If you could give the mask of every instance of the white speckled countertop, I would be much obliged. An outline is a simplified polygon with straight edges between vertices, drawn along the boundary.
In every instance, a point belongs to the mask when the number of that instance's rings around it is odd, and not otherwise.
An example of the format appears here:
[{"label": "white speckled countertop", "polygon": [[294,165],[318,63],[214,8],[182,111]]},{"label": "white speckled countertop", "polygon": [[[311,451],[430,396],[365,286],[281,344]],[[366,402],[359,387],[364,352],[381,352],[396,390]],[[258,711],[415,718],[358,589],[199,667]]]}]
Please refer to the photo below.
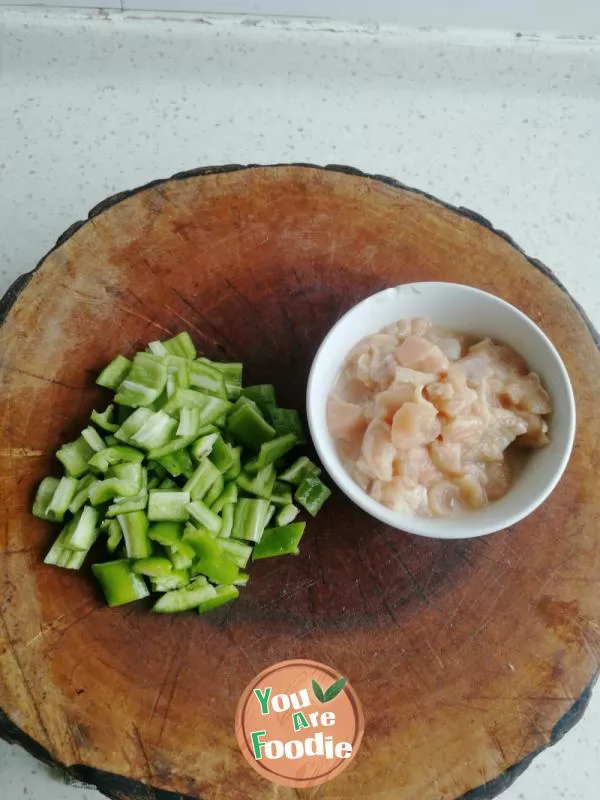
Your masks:
[{"label": "white speckled countertop", "polygon": [[[600,41],[582,38],[517,36],[506,33],[413,31],[322,22],[272,21],[232,17],[156,17],[137,13],[0,8],[0,294],[21,272],[31,269],[65,229],[107,195],[202,164],[296,161],[343,163],[388,175],[484,214],[554,270],[600,327]],[[503,800],[597,800],[600,781],[600,693],[596,693],[582,722],[556,746],[544,752],[504,795]],[[0,742],[0,796],[5,800],[95,800],[101,796],[93,790],[68,786],[23,751]]]}]

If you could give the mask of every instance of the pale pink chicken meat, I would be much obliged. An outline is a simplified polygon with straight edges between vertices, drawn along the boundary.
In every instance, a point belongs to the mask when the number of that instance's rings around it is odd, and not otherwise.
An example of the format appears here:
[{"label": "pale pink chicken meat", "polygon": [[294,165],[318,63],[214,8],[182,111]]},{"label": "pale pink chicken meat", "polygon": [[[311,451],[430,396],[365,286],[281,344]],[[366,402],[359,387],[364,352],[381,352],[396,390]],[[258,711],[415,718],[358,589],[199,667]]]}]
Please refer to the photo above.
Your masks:
[{"label": "pale pink chicken meat", "polygon": [[552,412],[552,402],[536,373],[530,372],[524,359],[511,348],[488,339],[478,340],[432,324],[428,319],[400,320],[355,345],[346,360],[327,405],[327,424],[348,473],[358,485],[380,503],[400,513],[424,516],[443,516],[481,508],[507,494],[518,471],[517,467],[527,449],[543,447],[549,442],[547,415]]}]

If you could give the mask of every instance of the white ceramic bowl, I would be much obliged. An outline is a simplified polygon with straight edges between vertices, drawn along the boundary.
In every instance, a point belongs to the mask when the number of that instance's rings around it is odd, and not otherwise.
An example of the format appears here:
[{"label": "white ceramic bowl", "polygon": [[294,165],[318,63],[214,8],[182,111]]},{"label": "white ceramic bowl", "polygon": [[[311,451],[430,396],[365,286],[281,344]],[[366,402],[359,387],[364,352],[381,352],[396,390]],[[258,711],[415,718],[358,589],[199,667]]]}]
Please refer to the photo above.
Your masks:
[{"label": "white ceramic bowl", "polygon": [[[491,533],[512,526],[535,510],[551,493],[565,469],[572,449],[575,431],[575,405],[573,392],[565,366],[550,340],[527,316],[498,297],[465,285],[437,282],[422,282],[389,288],[367,298],[352,308],[335,324],[322,343],[313,362],[307,388],[307,409],[310,431],[319,456],[329,475],[348,497],[373,517],[398,529],[422,536],[449,539],[471,538]],[[426,518],[406,515],[390,510],[373,499],[356,484],[342,466],[326,422],[326,401],[346,356],[354,345],[365,337],[400,319],[424,317],[457,331],[498,340],[507,344],[526,359],[530,369],[538,374],[552,399],[553,413],[549,420],[550,445],[532,452],[523,471],[505,496],[482,509],[447,518]]]}]

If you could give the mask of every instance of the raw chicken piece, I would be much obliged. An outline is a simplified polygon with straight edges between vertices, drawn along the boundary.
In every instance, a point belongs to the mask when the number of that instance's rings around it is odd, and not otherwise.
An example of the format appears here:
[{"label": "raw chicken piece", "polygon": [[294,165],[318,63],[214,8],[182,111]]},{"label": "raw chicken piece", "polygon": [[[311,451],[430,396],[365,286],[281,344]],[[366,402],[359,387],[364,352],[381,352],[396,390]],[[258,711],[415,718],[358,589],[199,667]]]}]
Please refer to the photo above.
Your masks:
[{"label": "raw chicken piece", "polygon": [[394,383],[411,383],[420,386],[426,385],[436,380],[436,376],[435,374],[398,366],[395,371]]},{"label": "raw chicken piece", "polygon": [[505,461],[497,461],[486,465],[486,493],[489,501],[498,500],[506,494],[512,483],[512,471],[508,463]]},{"label": "raw chicken piece", "polygon": [[484,421],[479,416],[463,416],[443,425],[442,431],[443,441],[447,443],[457,443],[463,445],[475,445],[481,440],[484,430]]},{"label": "raw chicken piece", "polygon": [[371,388],[386,388],[394,378],[397,365],[393,354],[397,343],[395,338],[387,335],[378,335],[370,338],[376,341],[371,344],[368,351],[360,354],[356,361],[356,378]]},{"label": "raw chicken piece", "polygon": [[550,440],[547,434],[548,430],[548,423],[540,415],[524,411],[517,411],[518,416],[524,420],[527,426],[526,432],[518,437],[516,441],[519,446],[533,448],[540,448],[548,444]]},{"label": "raw chicken piece", "polygon": [[368,488],[376,483],[372,482],[371,477],[364,472],[360,467],[360,452],[359,454],[347,460],[345,466],[348,473],[358,486],[366,492],[372,493],[372,488],[370,492]]},{"label": "raw chicken piece", "polygon": [[390,439],[391,433],[390,426],[381,420],[376,419],[369,423],[363,438],[362,449],[362,463],[361,468],[373,477],[383,481],[391,480],[393,472],[392,468],[395,451]]},{"label": "raw chicken piece", "polygon": [[530,373],[524,377],[517,378],[510,381],[506,384],[504,395],[510,402],[512,406],[535,414],[547,414],[551,412],[552,408],[550,397],[542,385],[538,376],[534,373]]},{"label": "raw chicken piece", "polygon": [[471,385],[476,385],[485,380],[491,378],[494,374],[494,369],[489,355],[485,354],[472,353],[456,362],[462,368],[467,382]]},{"label": "raw chicken piece", "polygon": [[331,394],[328,399],[327,408],[327,425],[333,437],[347,442],[351,442],[360,438],[364,432],[367,424],[364,416],[362,406],[347,402],[334,394]]},{"label": "raw chicken piece", "polygon": [[416,318],[411,321],[410,331],[412,335],[420,336],[420,337],[424,336],[426,332],[428,332],[431,327],[431,323],[428,319],[422,318]]},{"label": "raw chicken piece", "polygon": [[344,399],[348,402],[358,404],[364,404],[372,398],[372,392],[360,381],[355,378],[346,378],[341,376],[336,385],[336,392],[338,396]]},{"label": "raw chicken piece", "polygon": [[441,477],[438,469],[434,463],[430,454],[424,445],[407,450],[400,451],[396,457],[394,467],[402,478],[411,480],[426,485],[430,482]]},{"label": "raw chicken piece", "polygon": [[442,480],[433,484],[428,491],[428,502],[431,513],[435,516],[448,516],[453,514],[460,510],[461,504],[459,489],[451,480]]},{"label": "raw chicken piece", "polygon": [[411,335],[405,339],[402,343],[396,350],[396,359],[402,365],[409,368],[420,370],[428,372],[439,373],[446,370],[449,362],[447,358],[439,347],[431,341],[421,336]]},{"label": "raw chicken piece", "polygon": [[381,502],[389,508],[400,513],[412,515],[426,513],[428,497],[426,488],[412,480],[403,478],[395,478],[391,481],[381,486]]},{"label": "raw chicken piece", "polygon": [[496,408],[490,410],[490,417],[485,427],[484,432],[479,442],[475,444],[471,452],[484,461],[494,461],[503,459],[505,450],[517,437],[526,432],[528,424],[520,417],[508,409]]},{"label": "raw chicken piece", "polygon": [[425,398],[431,402],[440,410],[439,403],[450,399],[454,394],[454,387],[446,381],[437,381],[427,385],[424,390],[423,395]]},{"label": "raw chicken piece", "polygon": [[393,446],[398,449],[405,450],[431,442],[439,435],[441,426],[437,416],[437,409],[430,403],[424,400],[420,402],[406,402],[394,415],[391,428],[391,438]]},{"label": "raw chicken piece", "polygon": [[487,355],[494,366],[494,372],[496,376],[505,379],[512,376],[525,375],[528,371],[526,362],[522,357],[510,348],[505,345],[494,343],[490,338],[486,338],[469,348],[469,354]]},{"label": "raw chicken piece", "polygon": [[512,484],[522,448],[540,447],[548,443],[548,424],[543,415],[552,412],[551,402],[537,375],[530,373],[524,360],[510,348],[487,339],[477,342],[474,338],[431,325],[428,320],[403,320],[358,343],[347,358],[328,403],[327,420],[341,459],[352,479],[377,501],[399,512],[427,516],[442,516],[469,509],[476,509],[503,496]]},{"label": "raw chicken piece", "polygon": [[460,501],[466,506],[472,509],[479,509],[483,507],[487,504],[487,497],[486,492],[481,482],[471,473],[460,478],[456,479],[456,484],[459,490]]},{"label": "raw chicken piece", "polygon": [[391,418],[404,402],[417,400],[417,394],[421,392],[421,387],[410,383],[393,383],[388,389],[378,394],[375,399],[375,404],[381,408],[386,419],[390,417],[389,421],[391,422]]},{"label": "raw chicken piece", "polygon": [[411,320],[407,319],[404,319],[385,327],[382,332],[397,337],[399,340],[411,334]]},{"label": "raw chicken piece", "polygon": [[455,338],[434,338],[433,340],[438,346],[447,358],[451,361],[456,361],[461,358],[462,349],[462,345],[459,339]]},{"label": "raw chicken piece", "polygon": [[465,373],[461,367],[457,364],[453,364],[448,368],[447,382],[452,388],[452,393],[450,397],[437,399],[435,404],[439,411],[443,412],[448,418],[454,418],[464,414],[470,414],[473,406],[477,401],[478,397],[476,391],[468,386]]},{"label": "raw chicken piece", "polygon": [[434,465],[442,472],[452,475],[459,475],[464,472],[464,468],[462,454],[462,445],[458,442],[450,442],[443,440],[437,440],[431,443],[430,448],[431,458]]}]

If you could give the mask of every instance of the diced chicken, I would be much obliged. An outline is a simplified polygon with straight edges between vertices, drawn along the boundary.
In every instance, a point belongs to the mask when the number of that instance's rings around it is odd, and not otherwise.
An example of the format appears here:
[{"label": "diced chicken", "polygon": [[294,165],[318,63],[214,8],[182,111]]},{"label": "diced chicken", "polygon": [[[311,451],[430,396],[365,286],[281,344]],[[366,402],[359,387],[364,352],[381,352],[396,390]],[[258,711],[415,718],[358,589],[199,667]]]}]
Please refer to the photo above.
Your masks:
[{"label": "diced chicken", "polygon": [[441,426],[437,416],[437,410],[431,403],[424,401],[418,403],[409,401],[405,403],[394,415],[391,428],[391,440],[394,447],[401,450],[406,450],[431,442],[439,435]]},{"label": "diced chicken", "polygon": [[328,399],[327,408],[327,425],[333,437],[348,442],[358,439],[363,435],[367,423],[364,416],[362,406],[347,402],[339,397],[335,394],[331,394]]},{"label": "diced chicken", "polygon": [[451,361],[456,361],[461,358],[462,348],[461,341],[457,338],[436,338],[434,340],[445,356]]},{"label": "diced chicken", "polygon": [[411,335],[405,339],[402,343],[396,350],[396,359],[403,366],[413,369],[435,373],[439,373],[447,369],[449,363],[447,358],[438,345],[427,339],[421,336]]},{"label": "diced chicken", "polygon": [[381,489],[381,502],[394,511],[411,515],[418,514],[422,514],[427,512],[428,497],[426,487],[412,480],[403,478],[394,478],[393,480],[383,485]]},{"label": "diced chicken", "polygon": [[505,495],[513,482],[519,453],[525,448],[541,447],[548,443],[548,424],[544,416],[552,412],[552,403],[538,376],[528,371],[525,361],[508,347],[486,339],[478,342],[472,337],[434,326],[427,319],[401,320],[357,344],[348,357],[327,405],[327,422],[340,457],[352,479],[380,503],[399,512],[427,516],[441,516],[478,508]]},{"label": "diced chicken", "polygon": [[395,454],[395,449],[391,442],[391,431],[390,426],[381,420],[375,418],[368,426],[363,437],[362,452],[363,469],[374,478],[384,481],[391,480],[393,473],[393,462]]},{"label": "diced chicken", "polygon": [[463,445],[472,445],[476,444],[480,441],[484,431],[484,422],[480,417],[474,416],[462,416],[444,425],[442,430],[443,440],[447,443],[457,443]]},{"label": "diced chicken", "polygon": [[494,369],[489,355],[485,354],[478,354],[471,352],[470,354],[456,362],[463,370],[467,382],[471,385],[476,385],[490,378],[494,375]]},{"label": "diced chicken", "polygon": [[503,459],[505,450],[517,437],[526,432],[527,428],[526,422],[516,414],[506,409],[496,408],[490,410],[489,419],[479,442],[474,442],[473,453],[477,453],[479,458],[485,461],[495,461]]},{"label": "diced chicken", "polygon": [[539,378],[535,373],[529,373],[528,375],[518,378],[512,380],[507,383],[504,391],[504,395],[513,407],[535,414],[547,414],[551,412],[552,408],[550,397],[543,387]]},{"label": "diced chicken", "polygon": [[402,478],[412,480],[425,485],[432,481],[441,477],[440,473],[437,467],[433,462],[431,454],[425,446],[420,446],[407,450],[400,450],[396,457],[395,463],[398,473]]},{"label": "diced chicken", "polygon": [[432,442],[430,446],[430,451],[433,464],[442,472],[451,475],[459,475],[464,472],[464,468],[462,454],[462,445],[458,442],[449,442],[442,439]]},{"label": "diced chicken", "polygon": [[525,433],[518,436],[516,441],[519,446],[530,448],[540,448],[548,444],[550,440],[547,434],[548,430],[548,424],[545,419],[537,414],[524,411],[517,411],[518,416],[526,422],[527,429]]},{"label": "diced chicken", "polygon": [[526,362],[520,355],[510,348],[505,345],[494,343],[489,337],[474,345],[469,348],[469,354],[487,355],[494,366],[495,376],[505,379],[511,376],[525,375],[528,371]]},{"label": "diced chicken", "polygon": [[461,506],[460,494],[458,486],[450,480],[442,480],[435,483],[429,488],[428,495],[428,501],[430,510],[433,515],[441,517],[451,515],[460,510]]},{"label": "diced chicken", "polygon": [[450,418],[455,418],[464,414],[470,414],[473,406],[478,400],[477,392],[468,386],[465,373],[458,364],[454,364],[449,367],[447,375],[447,382],[452,388],[452,394],[448,399],[442,398],[436,401],[436,408]]},{"label": "diced chicken", "polygon": [[423,394],[425,398],[434,404],[439,409],[438,403],[442,401],[446,401],[452,398],[455,391],[453,386],[449,383],[445,381],[437,381],[427,385],[424,390]]},{"label": "diced chicken", "polygon": [[437,376],[435,374],[398,366],[396,367],[394,381],[396,383],[409,383],[418,386],[423,386],[435,381]]},{"label": "diced chicken", "polygon": [[388,389],[378,394],[375,399],[375,404],[381,408],[386,418],[392,417],[395,413],[406,401],[417,401],[417,393],[420,393],[422,387],[418,387],[411,383],[393,383]]},{"label": "diced chicken", "polygon": [[489,501],[498,500],[506,494],[512,483],[512,471],[509,464],[505,460],[486,464],[486,493]]},{"label": "diced chicken", "polygon": [[460,501],[469,508],[474,509],[479,509],[485,506],[487,502],[487,497],[486,492],[481,482],[473,474],[469,474],[456,479],[456,484],[459,490]]},{"label": "diced chicken", "polygon": [[406,336],[410,335],[412,324],[410,319],[404,319],[387,326],[383,329],[382,333],[388,334],[394,336],[400,340]]},{"label": "diced chicken", "polygon": [[431,327],[431,323],[428,319],[422,318],[416,318],[411,321],[410,332],[413,335],[422,337],[429,331]]},{"label": "diced chicken", "polygon": [[361,458],[359,454],[347,459],[345,465],[346,469],[350,476],[361,489],[372,494],[372,488],[375,483],[369,475],[361,467]]}]

